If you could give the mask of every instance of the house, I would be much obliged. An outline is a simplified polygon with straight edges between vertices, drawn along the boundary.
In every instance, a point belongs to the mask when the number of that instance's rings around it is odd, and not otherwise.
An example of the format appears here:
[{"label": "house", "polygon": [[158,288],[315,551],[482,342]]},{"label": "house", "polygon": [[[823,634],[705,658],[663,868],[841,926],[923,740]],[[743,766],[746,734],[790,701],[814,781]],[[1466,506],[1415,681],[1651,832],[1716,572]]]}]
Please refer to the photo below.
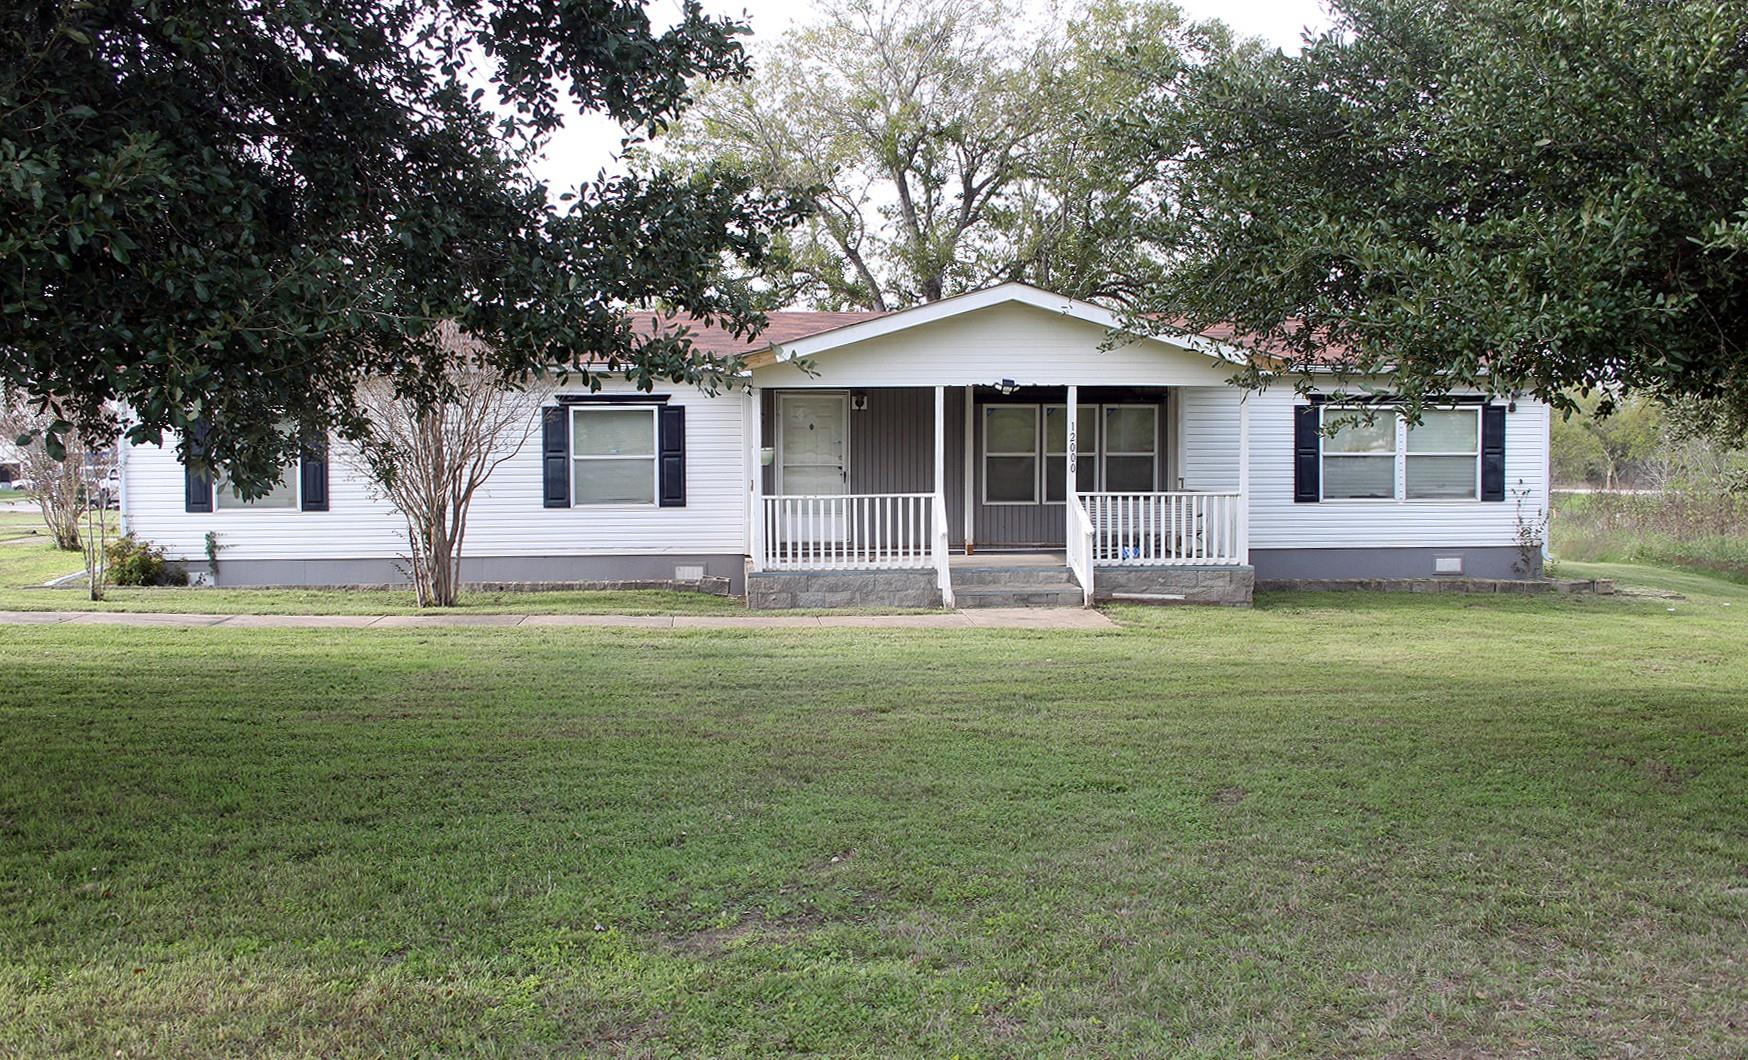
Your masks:
[{"label": "house", "polygon": [[[1008,284],[893,313],[779,313],[753,343],[704,328],[699,345],[745,358],[747,388],[711,395],[693,389],[553,388],[531,442],[490,479],[471,510],[464,577],[487,582],[726,581],[754,607],[1075,603],[1113,597],[1247,604],[1255,581],[1519,577],[1540,574],[1533,524],[1548,503],[1549,410],[1538,401],[1459,396],[1412,428],[1393,414],[1353,423],[1341,406],[1280,387],[1250,394],[1226,384],[1243,351],[1204,335],[1109,341],[1116,321],[1107,310],[1019,284]],[[184,471],[170,447],[128,447],[122,503],[126,527],[197,570],[207,570],[209,534],[221,586],[376,584],[403,580],[404,524],[345,460],[308,458],[268,496],[246,503]]]}]

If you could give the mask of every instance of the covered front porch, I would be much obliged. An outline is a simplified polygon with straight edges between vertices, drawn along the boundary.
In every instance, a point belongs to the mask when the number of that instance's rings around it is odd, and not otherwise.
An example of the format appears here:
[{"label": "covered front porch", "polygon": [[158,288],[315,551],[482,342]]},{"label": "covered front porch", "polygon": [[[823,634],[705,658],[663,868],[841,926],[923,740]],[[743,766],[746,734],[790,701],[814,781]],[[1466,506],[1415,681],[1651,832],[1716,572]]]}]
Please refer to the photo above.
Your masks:
[{"label": "covered front porch", "polygon": [[749,404],[749,465],[758,469],[749,486],[749,565],[758,585],[776,586],[778,606],[853,606],[861,604],[1021,606],[1118,598],[1236,602],[1225,571],[1247,570],[1248,410],[1238,393],[1226,387],[1029,385],[996,379],[984,384],[921,386],[759,386]]}]

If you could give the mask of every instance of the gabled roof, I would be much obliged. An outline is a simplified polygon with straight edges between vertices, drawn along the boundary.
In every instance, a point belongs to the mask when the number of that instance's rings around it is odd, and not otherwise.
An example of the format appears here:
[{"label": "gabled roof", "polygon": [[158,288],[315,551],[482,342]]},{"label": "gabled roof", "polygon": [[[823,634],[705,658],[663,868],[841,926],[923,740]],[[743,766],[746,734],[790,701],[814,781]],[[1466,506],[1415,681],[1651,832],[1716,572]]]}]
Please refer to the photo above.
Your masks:
[{"label": "gabled roof", "polygon": [[[869,313],[834,326],[784,340],[770,339],[765,349],[746,357],[747,366],[757,368],[801,357],[811,357],[850,344],[1003,304],[1021,304],[1091,323],[1109,330],[1125,330],[1119,316],[1100,305],[1052,293],[1024,283],[1010,282],[889,313]],[[1184,334],[1141,336],[1239,363],[1248,358],[1244,352],[1210,336]]]},{"label": "gabled roof", "polygon": [[[631,313],[634,328],[641,331],[689,329],[695,347],[702,352],[723,357],[740,357],[748,367],[757,368],[822,353],[847,345],[1001,304],[1022,304],[1087,322],[1112,331],[1127,331],[1117,313],[1093,303],[1060,295],[1023,283],[1010,282],[891,312],[871,311],[771,311],[764,329],[751,339],[740,338],[717,325],[645,311]],[[1249,340],[1230,325],[1221,324],[1193,333],[1179,324],[1176,329],[1136,336],[1198,352],[1239,365],[1259,354],[1265,358],[1282,359],[1290,355],[1266,343]],[[1336,363],[1346,357],[1347,351],[1333,345],[1312,363]]]}]

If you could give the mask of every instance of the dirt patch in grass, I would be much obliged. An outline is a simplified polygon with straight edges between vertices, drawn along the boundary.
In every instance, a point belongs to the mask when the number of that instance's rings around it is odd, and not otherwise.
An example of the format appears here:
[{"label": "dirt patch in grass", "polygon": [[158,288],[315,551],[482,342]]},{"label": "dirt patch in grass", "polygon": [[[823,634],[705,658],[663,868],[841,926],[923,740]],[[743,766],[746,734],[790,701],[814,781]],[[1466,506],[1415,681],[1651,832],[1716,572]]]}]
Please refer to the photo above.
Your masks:
[{"label": "dirt patch in grass", "polygon": [[1210,796],[1210,802],[1216,805],[1227,806],[1236,806],[1247,798],[1249,793],[1245,788],[1235,785],[1220,788]]},{"label": "dirt patch in grass", "polygon": [[660,941],[663,947],[671,951],[702,958],[716,956],[740,943],[753,942],[780,944],[798,941],[826,927],[831,923],[825,916],[812,911],[770,918],[759,911],[749,911],[738,920],[726,926],[714,926],[693,931],[664,935]]}]

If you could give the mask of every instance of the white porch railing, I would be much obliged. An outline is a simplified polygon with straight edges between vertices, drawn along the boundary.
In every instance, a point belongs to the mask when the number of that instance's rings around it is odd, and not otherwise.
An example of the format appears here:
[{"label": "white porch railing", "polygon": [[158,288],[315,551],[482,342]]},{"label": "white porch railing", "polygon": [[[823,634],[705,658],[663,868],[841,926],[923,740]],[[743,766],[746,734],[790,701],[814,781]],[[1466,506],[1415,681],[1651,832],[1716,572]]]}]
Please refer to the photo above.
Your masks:
[{"label": "white porch railing", "polygon": [[938,586],[942,595],[942,604],[945,609],[955,608],[954,594],[951,582],[947,513],[943,494],[937,493],[932,495],[932,530],[933,555]]},{"label": "white porch railing", "polygon": [[946,525],[943,502],[933,493],[841,495],[770,495],[762,497],[762,570],[794,570],[935,569],[945,579],[946,553]]},{"label": "white porch railing", "polygon": [[1080,493],[1092,527],[1092,564],[1097,565],[1164,565],[1241,564],[1249,561],[1241,493],[1158,492],[1154,493]]},{"label": "white porch railing", "polygon": [[1085,606],[1092,606],[1094,594],[1095,558],[1095,528],[1083,500],[1085,495],[1077,494],[1070,500],[1066,542],[1066,556],[1068,565],[1083,589]]}]

